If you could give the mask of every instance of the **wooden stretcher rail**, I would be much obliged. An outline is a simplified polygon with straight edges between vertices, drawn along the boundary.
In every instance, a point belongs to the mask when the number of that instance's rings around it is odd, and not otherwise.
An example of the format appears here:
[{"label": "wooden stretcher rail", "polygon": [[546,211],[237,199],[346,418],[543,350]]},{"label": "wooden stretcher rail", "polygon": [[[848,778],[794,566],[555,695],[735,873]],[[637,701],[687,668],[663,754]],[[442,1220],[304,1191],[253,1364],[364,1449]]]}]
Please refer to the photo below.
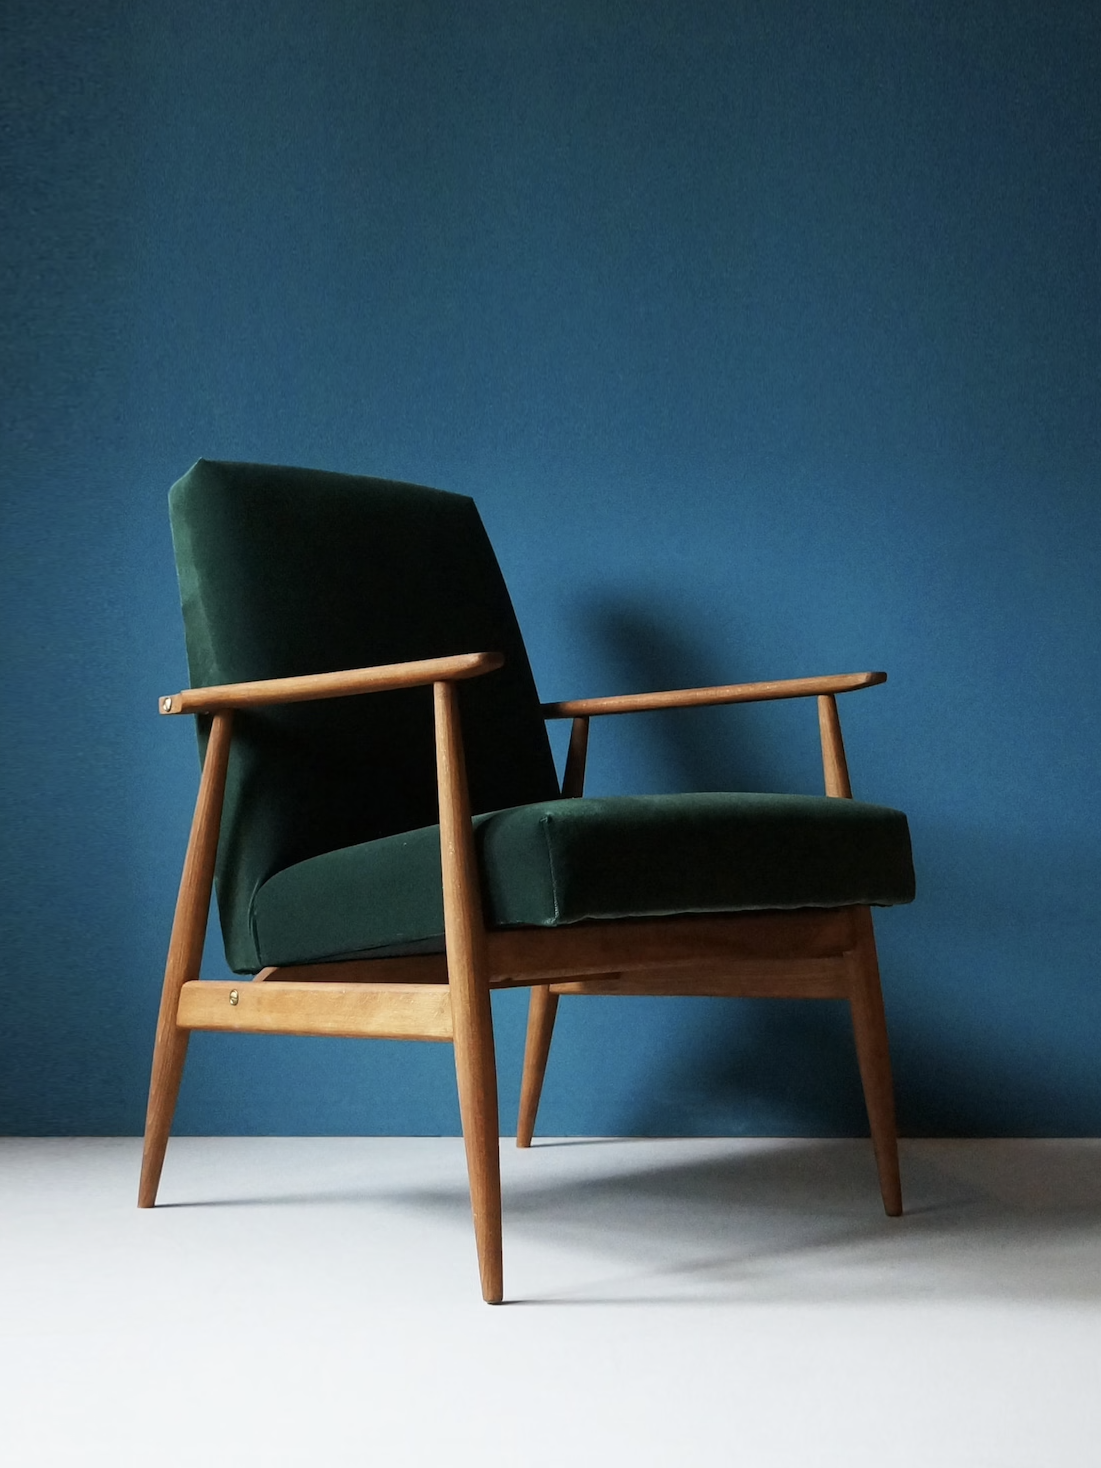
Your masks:
[{"label": "wooden stretcher rail", "polygon": [[491,931],[487,935],[490,982],[531,984],[644,970],[709,967],[741,961],[839,958],[857,942],[852,908],[582,923],[558,928],[532,928]]},{"label": "wooden stretcher rail", "polygon": [[587,979],[558,981],[549,986],[552,993],[559,995],[603,995],[673,997],[811,998],[847,998],[849,991],[847,961],[843,958],[787,961],[733,962],[727,966],[693,966],[682,969],[640,970],[623,975],[594,976]]},{"label": "wooden stretcher rail", "polygon": [[448,979],[446,955],[441,953],[413,955],[367,960],[340,960],[332,962],[268,967],[257,973],[251,980],[253,984],[275,981],[322,984],[427,985],[447,985]]},{"label": "wooden stretcher rail", "polygon": [[[656,992],[653,983],[671,984],[670,993],[684,993],[692,974],[702,974],[707,985],[726,984],[720,973],[737,970],[758,982],[781,982],[779,970],[796,972],[809,983],[833,985],[840,970],[834,964],[855,945],[854,908],[840,908],[587,922],[562,927],[491,930],[486,934],[488,982],[492,988],[524,987],[556,981],[608,981],[608,992],[633,992],[623,985],[638,972],[645,993]],[[447,959],[443,953],[268,968],[240,984],[241,1004],[248,991],[281,987],[312,991],[340,987],[393,991],[397,989],[443,989],[448,983]],[[739,993],[738,987],[710,987],[698,992]]]},{"label": "wooden stretcher rail", "polygon": [[182,985],[176,1023],[182,1029],[224,1030],[352,1037],[452,1041],[453,1035],[450,994],[445,986],[386,984],[291,983],[269,980],[261,984],[195,980]]}]

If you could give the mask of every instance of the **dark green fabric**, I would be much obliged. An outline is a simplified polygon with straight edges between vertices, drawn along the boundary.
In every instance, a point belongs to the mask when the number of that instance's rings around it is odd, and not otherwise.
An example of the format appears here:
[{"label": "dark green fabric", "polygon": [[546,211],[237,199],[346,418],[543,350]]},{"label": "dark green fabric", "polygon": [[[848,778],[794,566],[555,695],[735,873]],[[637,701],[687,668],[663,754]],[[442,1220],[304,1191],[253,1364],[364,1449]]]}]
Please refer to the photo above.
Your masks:
[{"label": "dark green fabric", "polygon": [[[498,651],[506,655],[503,669],[459,686],[473,809],[480,812],[555,798],[558,783],[526,653],[497,562],[471,499],[417,486],[308,470],[200,460],[171,490],[170,505],[192,686],[322,672],[467,652]],[[217,894],[228,960],[235,972],[251,972],[262,966],[249,921],[254,894],[274,872],[327,852],[430,824],[437,818],[431,690],[420,689],[264,709],[237,715],[217,868]]]},{"label": "dark green fabric", "polygon": [[[487,924],[556,926],[585,920],[728,911],[906,903],[914,897],[914,879],[906,817],[895,810],[853,801],[801,796],[717,793],[545,801],[477,817],[475,826]],[[320,855],[276,874],[259,889],[252,909],[256,947],[264,964],[288,964],[356,956],[439,940],[443,925],[438,825]]]}]

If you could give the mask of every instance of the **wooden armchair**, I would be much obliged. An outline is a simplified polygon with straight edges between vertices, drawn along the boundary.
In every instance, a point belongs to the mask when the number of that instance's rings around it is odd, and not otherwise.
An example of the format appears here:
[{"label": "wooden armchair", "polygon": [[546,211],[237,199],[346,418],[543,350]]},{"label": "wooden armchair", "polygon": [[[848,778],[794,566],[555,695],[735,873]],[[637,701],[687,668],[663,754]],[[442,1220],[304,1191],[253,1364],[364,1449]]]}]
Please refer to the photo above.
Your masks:
[{"label": "wooden armchair", "polygon": [[[914,881],[904,815],[852,801],[834,696],[885,681],[870,673],[539,705],[507,592],[471,501],[414,486],[299,470],[200,461],[173,489],[171,507],[194,688],[160,700],[162,714],[197,714],[205,757],[167,962],[154,1056],[139,1204],[154,1205],[190,1031],[208,1029],[452,1041],[483,1293],[489,1303],[503,1299],[497,1088],[490,997],[492,988],[532,988],[517,1143],[529,1146],[560,994],[682,994],[849,999],[884,1204],[890,1215],[902,1212],[888,1046],[869,906],[911,901]],[[798,697],[817,697],[827,797],[729,794],[581,799],[589,718],[652,709]],[[201,980],[200,967],[211,888],[215,877],[228,962],[251,982]],[[573,719],[565,779],[558,789],[543,718]]]}]

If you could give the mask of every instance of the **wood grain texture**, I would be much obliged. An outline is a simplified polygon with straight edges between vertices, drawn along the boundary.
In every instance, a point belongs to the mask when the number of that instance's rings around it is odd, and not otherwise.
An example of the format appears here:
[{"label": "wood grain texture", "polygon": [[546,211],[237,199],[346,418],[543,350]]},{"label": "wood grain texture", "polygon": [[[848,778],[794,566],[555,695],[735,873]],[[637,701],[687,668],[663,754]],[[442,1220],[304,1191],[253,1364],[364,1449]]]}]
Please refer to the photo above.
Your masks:
[{"label": "wood grain texture", "polygon": [[187,1050],[188,1032],[177,1025],[177,1011],[180,992],[185,983],[198,978],[205,940],[232,732],[232,713],[218,713],[212,721],[178,895],[165,972],[154,1049],[139,1192],[139,1207],[154,1206]]},{"label": "wood grain texture", "polygon": [[888,678],[884,671],[861,673],[656,692],[565,701],[541,705],[546,719],[589,717],[700,706],[776,700],[843,693],[883,683]]},{"label": "wood grain texture", "polygon": [[888,1039],[871,912],[865,908],[856,910],[858,941],[850,959],[850,1004],[857,1054],[884,1206],[888,1216],[899,1216],[903,1213],[894,1097]]},{"label": "wood grain texture", "polygon": [[806,959],[839,956],[854,944],[853,908],[835,908],[580,923],[555,929],[537,928],[491,931],[487,936],[490,975],[496,980],[530,984],[589,975],[722,962],[733,959]]},{"label": "wood grain texture", "polygon": [[191,981],[182,987],[177,1018],[180,1026],[196,1029],[436,1041],[452,1040],[451,998],[448,986],[357,983],[347,986],[333,983],[285,982],[269,979],[259,985],[229,981]]},{"label": "wood grain texture", "polygon": [[831,959],[754,961],[709,967],[701,965],[563,981],[550,985],[551,994],[592,995],[704,996],[715,997],[826,999],[849,998],[850,989],[846,959],[840,957]]},{"label": "wood grain texture", "polygon": [[852,793],[836,701],[833,694],[823,694],[817,698],[825,790],[826,796],[851,799]]},{"label": "wood grain texture", "polygon": [[483,923],[456,687],[450,682],[434,684],[434,703],[446,952],[452,1004],[456,1071],[483,1297],[490,1304],[503,1300],[500,1165],[500,1134],[486,936]]},{"label": "wood grain texture", "polygon": [[273,981],[320,984],[424,984],[447,985],[448,979],[446,955],[441,954],[421,954],[371,960],[345,960],[328,963],[268,967],[252,977],[251,984]]},{"label": "wood grain texture", "polygon": [[532,988],[529,1003],[529,1010],[517,1127],[517,1147],[530,1148],[548,1058],[558,1000],[557,993],[549,987],[541,985]]},{"label": "wood grain texture", "polygon": [[504,659],[500,653],[484,652],[358,669],[190,689],[160,698],[159,709],[162,714],[182,714],[342,697],[432,684],[441,680],[460,680],[486,674],[502,666]]}]

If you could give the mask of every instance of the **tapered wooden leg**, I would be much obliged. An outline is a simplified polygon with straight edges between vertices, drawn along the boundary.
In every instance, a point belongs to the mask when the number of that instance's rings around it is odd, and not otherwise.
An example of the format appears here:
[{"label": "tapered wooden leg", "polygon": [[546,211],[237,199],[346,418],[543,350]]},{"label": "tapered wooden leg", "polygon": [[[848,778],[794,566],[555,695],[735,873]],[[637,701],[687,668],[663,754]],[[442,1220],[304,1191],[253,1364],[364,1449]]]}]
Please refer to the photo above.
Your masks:
[{"label": "tapered wooden leg", "polygon": [[190,1031],[176,1028],[174,1006],[170,1015],[162,1014],[156,1041],[148,1102],[138,1203],[141,1208],[154,1207],[182,1076]]},{"label": "tapered wooden leg", "polygon": [[850,1005],[858,1058],[884,1207],[889,1216],[899,1216],[903,1213],[894,1098],[886,1023],[871,914],[866,908],[856,915],[861,934],[850,965],[851,980]]},{"label": "tapered wooden leg", "polygon": [[559,996],[546,985],[532,987],[530,994],[528,1022],[517,1130],[517,1147],[530,1148],[543,1084]]},{"label": "tapered wooden leg", "polygon": [[468,1167],[475,1234],[483,1296],[488,1303],[501,1303],[503,1292],[499,1119],[488,963],[455,685],[437,682],[434,696],[445,938],[460,1108]]},{"label": "tapered wooden leg", "polygon": [[489,1303],[500,1303],[503,1297],[503,1275],[499,1123],[494,1044],[488,989],[482,1002],[465,1011],[454,1011],[454,1043],[460,1110],[467,1161],[475,1235],[483,1297]]},{"label": "tapered wooden leg", "polygon": [[232,729],[232,713],[219,713],[213,717],[176,907],[164,979],[152,1068],[138,1205],[146,1209],[154,1206],[186,1055],[189,1032],[176,1026],[180,991],[184,983],[199,977],[210,903]]}]

